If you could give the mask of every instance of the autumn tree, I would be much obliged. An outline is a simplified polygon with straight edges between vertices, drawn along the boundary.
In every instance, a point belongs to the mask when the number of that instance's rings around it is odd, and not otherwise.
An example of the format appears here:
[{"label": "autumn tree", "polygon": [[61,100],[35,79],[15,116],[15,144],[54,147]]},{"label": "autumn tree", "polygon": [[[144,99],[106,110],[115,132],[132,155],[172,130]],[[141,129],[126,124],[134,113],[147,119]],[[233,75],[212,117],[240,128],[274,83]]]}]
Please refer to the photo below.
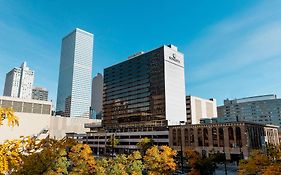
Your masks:
[{"label": "autumn tree", "polygon": [[115,149],[119,143],[119,139],[113,134],[113,136],[112,134],[108,140],[107,145],[107,146],[111,148],[111,152],[112,158],[113,158],[115,151]]},{"label": "autumn tree", "polygon": [[264,152],[260,150],[256,150],[252,151],[248,159],[246,160],[241,160],[239,164],[239,174],[255,174],[274,175],[281,175],[281,161],[280,163],[281,156],[281,152],[280,145],[277,146],[273,145],[268,145],[266,151]]},{"label": "autumn tree", "polygon": [[3,125],[3,121],[6,120],[7,120],[9,128],[10,126],[13,127],[16,125],[19,125],[19,121],[18,116],[17,118],[14,114],[14,112],[12,108],[4,108],[0,107],[0,126]]},{"label": "autumn tree", "polygon": [[95,174],[96,169],[96,163],[91,150],[89,146],[84,144],[80,144],[73,140],[68,139],[56,140],[51,139],[37,140],[34,138],[27,137],[17,140],[7,141],[0,145],[0,172],[4,174],[7,173],[13,175],[36,175],[40,174],[44,175],[71,174],[75,174],[90,175]]},{"label": "autumn tree", "polygon": [[192,169],[191,170],[189,173],[189,175],[196,175],[211,174],[215,169],[215,163],[217,160],[217,155],[220,155],[218,154],[213,154],[208,157],[202,157],[197,151],[190,149],[186,149],[185,151],[185,155],[187,162],[188,166]]},{"label": "autumn tree", "polygon": [[261,174],[269,165],[270,167],[270,158],[266,155],[260,150],[255,150],[253,151],[252,151],[248,159],[246,160],[241,160],[239,164],[239,174],[243,175],[246,174]]},{"label": "autumn tree", "polygon": [[102,158],[98,160],[97,159],[96,174],[99,175],[112,175],[110,174],[119,175],[141,175],[144,168],[144,166],[141,159],[142,158],[140,152],[138,151],[136,151],[131,154],[127,155],[123,154],[118,155],[114,158]]},{"label": "autumn tree", "polygon": [[159,146],[154,145],[146,151],[144,158],[145,167],[150,175],[167,175],[176,170],[176,164],[174,160],[174,156],[176,156],[177,152],[169,147],[167,146],[160,146],[160,148],[157,147]]},{"label": "autumn tree", "polygon": [[154,143],[153,139],[151,139],[146,137],[142,139],[141,140],[138,144],[137,142],[137,146],[140,151],[143,156],[147,150],[148,149],[154,145]]}]

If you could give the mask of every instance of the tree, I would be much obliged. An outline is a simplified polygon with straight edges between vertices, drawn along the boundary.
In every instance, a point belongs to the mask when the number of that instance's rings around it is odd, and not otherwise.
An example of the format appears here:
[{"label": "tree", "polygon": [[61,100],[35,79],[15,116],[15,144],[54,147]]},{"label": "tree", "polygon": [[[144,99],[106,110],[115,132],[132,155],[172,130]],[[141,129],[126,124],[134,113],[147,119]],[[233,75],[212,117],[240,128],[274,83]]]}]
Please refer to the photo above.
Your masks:
[{"label": "tree", "polygon": [[145,155],[144,158],[145,166],[148,171],[149,174],[152,175],[165,175],[169,174],[176,169],[176,164],[174,160],[174,156],[176,156],[177,152],[169,147],[167,146],[161,146],[159,150],[158,146],[153,146],[147,150]]},{"label": "tree", "polygon": [[119,143],[119,138],[118,140],[114,134],[113,135],[112,134],[108,140],[108,144],[107,144],[111,149],[111,153],[113,159],[114,155],[115,150],[114,150],[117,146]]},{"label": "tree", "polygon": [[143,170],[144,166],[141,160],[141,155],[139,151],[136,151],[129,155],[127,155],[123,154],[119,155],[114,158],[104,158],[97,160],[96,173],[98,175],[112,175],[110,174],[119,175],[141,175]]},{"label": "tree", "polygon": [[17,118],[14,114],[14,112],[12,108],[4,108],[0,107],[0,126],[3,125],[3,122],[6,118],[8,122],[8,126],[11,127],[9,126],[14,127],[16,124],[18,127],[19,123],[18,116]]},{"label": "tree", "polygon": [[72,167],[71,174],[75,175],[76,174],[82,174],[87,175],[94,174],[96,165],[96,162],[92,154],[91,148],[86,144],[78,144],[74,146],[73,146],[70,151],[69,156]]},{"label": "tree", "polygon": [[280,145],[276,146],[277,145],[268,145],[266,151],[266,153],[260,150],[256,150],[252,151],[248,159],[246,160],[241,160],[239,164],[239,174],[255,174],[274,175],[280,175],[281,173],[281,161],[280,163],[281,156],[281,152]]},{"label": "tree", "polygon": [[270,163],[270,158],[266,155],[260,150],[255,150],[253,151],[252,151],[248,159],[246,160],[241,160],[239,164],[239,174],[243,175],[246,174],[261,174],[269,165],[270,167],[271,161]]},{"label": "tree", "polygon": [[215,162],[217,161],[218,157],[216,157],[220,154],[213,154],[208,157],[202,157],[197,151],[190,149],[186,149],[185,154],[188,166],[191,168],[191,172],[189,172],[189,175],[203,175],[212,174],[212,173],[215,169]]},{"label": "tree", "polygon": [[263,173],[263,175],[281,175],[281,165],[280,161],[279,163],[275,162],[277,163],[274,163],[269,166],[267,166]]},{"label": "tree", "polygon": [[54,140],[53,139],[37,140],[34,138],[27,137],[23,137],[22,139],[16,140],[7,141],[0,145],[0,172],[4,174],[6,173],[14,175],[36,175],[40,174],[44,175],[71,174],[77,174],[88,175],[95,174],[96,169],[96,163],[91,150],[89,146],[84,144],[80,144],[75,141],[70,139]]},{"label": "tree", "polygon": [[147,150],[148,149],[154,145],[154,143],[153,139],[151,139],[146,137],[142,139],[141,140],[138,144],[137,142],[137,146],[139,150],[140,150],[142,155],[144,155]]}]

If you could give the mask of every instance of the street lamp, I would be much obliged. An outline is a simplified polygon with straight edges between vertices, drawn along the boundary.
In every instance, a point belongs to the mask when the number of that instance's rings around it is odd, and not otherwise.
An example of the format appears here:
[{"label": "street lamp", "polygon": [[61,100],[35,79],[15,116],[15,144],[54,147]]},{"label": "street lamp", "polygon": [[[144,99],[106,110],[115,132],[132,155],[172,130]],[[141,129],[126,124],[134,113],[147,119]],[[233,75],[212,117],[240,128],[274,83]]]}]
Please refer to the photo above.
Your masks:
[{"label": "street lamp", "polygon": [[180,142],[181,150],[181,169],[182,173],[184,173],[183,168],[183,150],[182,139],[183,141],[182,132],[182,124],[186,124],[185,123],[184,121],[180,121],[180,125],[181,133],[180,131],[181,135],[181,138],[180,136],[181,140]]}]

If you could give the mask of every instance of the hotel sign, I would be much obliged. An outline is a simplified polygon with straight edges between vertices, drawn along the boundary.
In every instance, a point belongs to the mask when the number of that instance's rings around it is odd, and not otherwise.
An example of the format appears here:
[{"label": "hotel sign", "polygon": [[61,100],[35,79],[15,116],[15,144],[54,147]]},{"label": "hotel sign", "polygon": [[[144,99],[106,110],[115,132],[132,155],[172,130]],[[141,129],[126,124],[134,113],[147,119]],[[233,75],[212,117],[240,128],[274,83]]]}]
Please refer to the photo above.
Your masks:
[{"label": "hotel sign", "polygon": [[179,59],[176,58],[176,54],[174,52],[171,57],[170,55],[169,58],[169,59],[180,64],[181,63]]}]

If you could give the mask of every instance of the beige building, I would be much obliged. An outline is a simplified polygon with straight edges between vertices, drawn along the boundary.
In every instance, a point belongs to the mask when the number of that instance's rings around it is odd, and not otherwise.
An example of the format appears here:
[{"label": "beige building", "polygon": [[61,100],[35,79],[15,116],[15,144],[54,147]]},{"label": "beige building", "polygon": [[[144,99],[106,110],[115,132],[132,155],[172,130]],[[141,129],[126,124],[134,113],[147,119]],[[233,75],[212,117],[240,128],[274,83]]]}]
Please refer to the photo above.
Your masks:
[{"label": "beige building", "polygon": [[212,118],[218,117],[217,116],[217,109],[216,100],[212,98],[213,99],[204,99],[199,97],[193,96],[186,96],[186,110],[187,124],[199,124],[201,119]]},{"label": "beige building", "polygon": [[83,127],[85,123],[100,123],[100,121],[86,118],[70,118],[54,116],[51,116],[52,102],[38,100],[17,98],[13,97],[0,96],[0,107],[9,108],[14,108],[15,114],[19,119],[19,126],[11,127],[7,127],[7,121],[4,121],[3,125],[0,128],[0,142],[10,139],[16,139],[22,136],[34,136],[40,138],[45,138],[48,136],[51,138],[61,139],[61,138],[65,137],[65,133],[70,132],[87,132],[91,129]]},{"label": "beige building", "polygon": [[265,150],[268,144],[279,145],[278,126],[269,125],[265,125],[247,122],[232,122],[230,123],[217,123],[201,124],[191,125],[173,126],[169,127],[169,143],[171,147],[179,151],[181,150],[181,144],[183,149],[190,148],[195,150],[202,154],[208,155],[217,152],[226,153],[226,160],[236,160],[240,159],[241,155],[245,158],[248,158],[250,151],[254,149],[261,149]]}]

